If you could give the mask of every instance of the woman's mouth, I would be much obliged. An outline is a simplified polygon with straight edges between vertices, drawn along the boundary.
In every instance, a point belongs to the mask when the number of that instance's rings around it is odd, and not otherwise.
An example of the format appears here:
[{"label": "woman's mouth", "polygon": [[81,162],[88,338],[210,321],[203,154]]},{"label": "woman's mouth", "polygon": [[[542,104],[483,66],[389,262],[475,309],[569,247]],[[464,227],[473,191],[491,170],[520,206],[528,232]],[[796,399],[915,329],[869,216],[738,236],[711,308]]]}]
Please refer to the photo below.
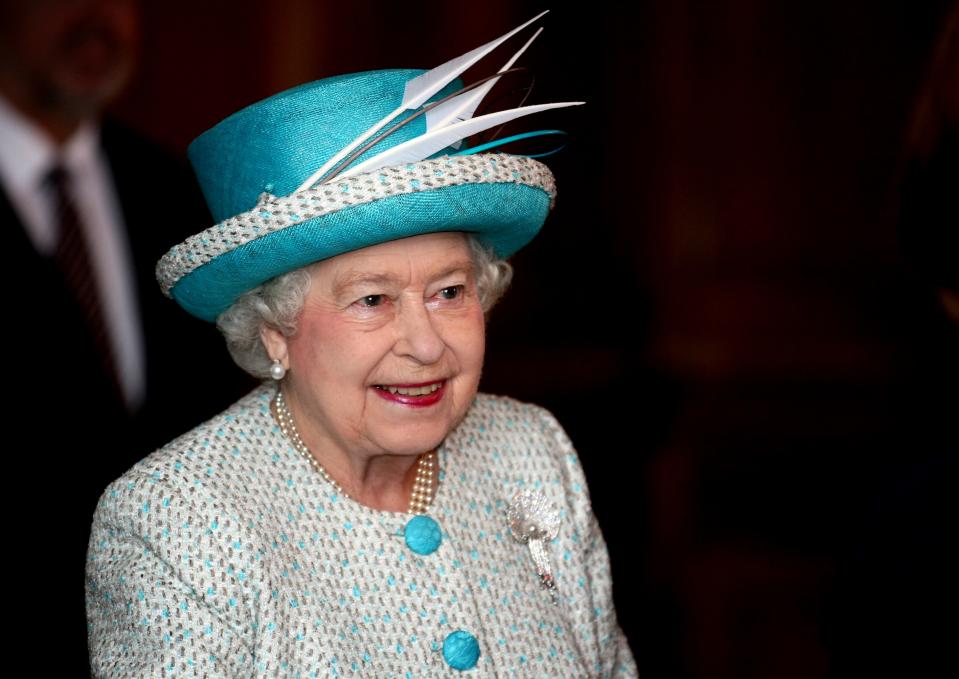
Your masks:
[{"label": "woman's mouth", "polygon": [[416,384],[402,384],[374,385],[375,392],[384,399],[405,405],[416,407],[424,407],[433,405],[440,400],[445,392],[446,380],[441,380],[433,382]]}]

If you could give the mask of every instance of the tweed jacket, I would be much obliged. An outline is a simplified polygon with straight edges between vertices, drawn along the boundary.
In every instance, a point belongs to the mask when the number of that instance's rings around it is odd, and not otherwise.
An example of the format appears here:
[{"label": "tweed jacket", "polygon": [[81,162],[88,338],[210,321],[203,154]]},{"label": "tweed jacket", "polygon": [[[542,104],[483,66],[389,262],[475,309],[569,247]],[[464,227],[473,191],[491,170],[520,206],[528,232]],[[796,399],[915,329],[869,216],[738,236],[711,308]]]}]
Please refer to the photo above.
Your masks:
[{"label": "tweed jacket", "polygon": [[[480,677],[560,677],[635,676],[635,663],[615,615],[606,546],[591,508],[582,468],[567,436],[548,410],[508,398],[478,394],[465,417],[439,449],[440,483],[430,514],[442,527],[442,542],[435,552],[421,556],[408,548],[402,534],[410,515],[371,509],[337,493],[283,435],[268,408],[276,387],[264,383],[220,414],[143,459],[105,489],[94,514],[86,565],[86,600],[91,668],[97,677],[207,676],[211,677],[458,676],[444,653],[444,642],[452,633],[467,634],[479,644],[479,660],[462,674]],[[559,594],[556,603],[540,582],[528,546],[511,538],[505,512],[517,489],[537,489],[556,505],[561,517],[558,537],[546,546]]]}]

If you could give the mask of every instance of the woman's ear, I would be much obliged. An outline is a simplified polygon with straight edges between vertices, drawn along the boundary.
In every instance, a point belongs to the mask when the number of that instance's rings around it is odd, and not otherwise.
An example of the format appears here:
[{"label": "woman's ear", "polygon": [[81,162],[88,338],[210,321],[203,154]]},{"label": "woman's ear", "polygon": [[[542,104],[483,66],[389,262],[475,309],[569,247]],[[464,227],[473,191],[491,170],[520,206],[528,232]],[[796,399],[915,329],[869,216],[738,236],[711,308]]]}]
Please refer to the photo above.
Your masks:
[{"label": "woman's ear", "polygon": [[263,325],[260,330],[260,336],[267,353],[272,362],[274,360],[279,360],[288,371],[290,367],[289,360],[287,338],[278,330],[269,326]]}]

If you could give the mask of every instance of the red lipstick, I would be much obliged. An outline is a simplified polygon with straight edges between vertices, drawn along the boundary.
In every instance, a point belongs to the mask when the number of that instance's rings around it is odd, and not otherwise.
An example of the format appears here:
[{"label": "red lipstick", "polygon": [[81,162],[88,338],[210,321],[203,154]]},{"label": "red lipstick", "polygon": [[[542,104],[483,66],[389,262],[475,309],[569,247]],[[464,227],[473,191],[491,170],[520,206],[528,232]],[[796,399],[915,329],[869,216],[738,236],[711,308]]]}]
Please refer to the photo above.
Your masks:
[{"label": "red lipstick", "polygon": [[436,381],[413,384],[400,384],[378,385],[373,388],[377,395],[378,395],[386,400],[412,407],[428,407],[433,405],[440,401],[444,394],[447,382],[444,380],[436,390],[430,393],[421,395],[409,395],[389,392],[388,388],[408,389],[436,384]]}]

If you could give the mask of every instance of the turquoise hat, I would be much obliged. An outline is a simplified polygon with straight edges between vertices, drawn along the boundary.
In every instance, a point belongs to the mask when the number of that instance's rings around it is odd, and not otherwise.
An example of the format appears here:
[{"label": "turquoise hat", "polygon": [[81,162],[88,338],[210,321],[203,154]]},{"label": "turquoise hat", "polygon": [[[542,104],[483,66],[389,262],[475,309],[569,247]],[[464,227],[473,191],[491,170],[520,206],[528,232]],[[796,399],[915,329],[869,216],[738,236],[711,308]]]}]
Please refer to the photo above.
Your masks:
[{"label": "turquoise hat", "polygon": [[[553,204],[556,184],[548,167],[530,157],[499,153],[471,153],[465,142],[457,140],[426,157],[408,162],[393,162],[428,136],[429,115],[415,115],[429,104],[456,94],[464,87],[457,77],[396,119],[411,118],[334,172],[332,178],[313,179],[317,170],[335,160],[344,149],[406,102],[411,82],[428,72],[420,70],[376,70],[327,78],[289,89],[238,111],[195,139],[187,151],[216,224],[173,247],[157,264],[157,277],[164,292],[192,315],[212,322],[244,293],[281,274],[321,260],[383,242],[433,232],[456,231],[473,233],[503,258],[515,253],[537,234]],[[376,163],[380,157],[392,159],[388,164]]]}]

